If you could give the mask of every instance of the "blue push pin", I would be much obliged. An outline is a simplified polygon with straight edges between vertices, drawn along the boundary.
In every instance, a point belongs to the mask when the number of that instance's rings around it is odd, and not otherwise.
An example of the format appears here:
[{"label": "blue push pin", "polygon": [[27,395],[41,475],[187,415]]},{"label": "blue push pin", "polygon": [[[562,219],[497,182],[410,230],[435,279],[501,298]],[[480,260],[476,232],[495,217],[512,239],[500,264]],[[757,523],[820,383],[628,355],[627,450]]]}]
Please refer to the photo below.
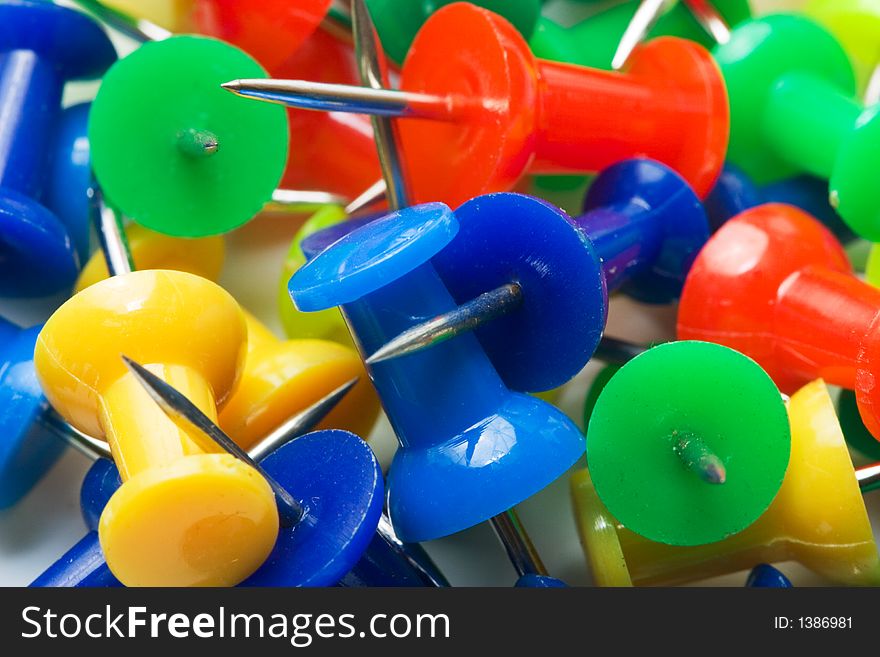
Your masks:
[{"label": "blue push pin", "polygon": [[[407,358],[369,366],[370,374],[401,444],[388,473],[388,506],[392,522],[402,540],[416,542],[449,535],[501,514],[553,482],[584,453],[583,436],[563,413],[537,399],[508,390],[473,334],[464,336]],[[454,310],[455,303],[431,260],[454,240],[460,223],[446,205],[434,203],[404,209],[372,222],[338,240],[299,270],[290,281],[290,293],[300,310],[309,311],[341,306],[362,353],[372,353],[389,339],[418,321]],[[579,247],[580,239],[570,227],[569,251]]]},{"label": "blue push pin", "polygon": [[760,564],[751,571],[744,586],[756,588],[793,588],[790,580],[782,573],[771,565],[765,564]]},{"label": "blue push pin", "polygon": [[759,188],[747,175],[735,166],[726,164],[716,184],[704,202],[712,231],[716,231],[724,222],[747,209],[766,203],[784,203],[798,207],[820,220],[843,243],[853,242],[857,237],[829,204],[827,182],[813,176],[803,175],[769,184]]},{"label": "blue push pin", "polygon": [[46,205],[66,226],[80,262],[86,262],[90,254],[90,202],[89,191],[93,184],[90,160],[90,151],[87,131],[90,103],[80,103],[63,110],[57,123],[54,150],[45,198]]},{"label": "blue push pin", "polygon": [[[393,534],[372,532],[380,518],[383,489],[381,473],[370,448],[355,435],[342,431],[323,431],[296,437],[327,415],[355,382],[350,382],[321,400],[276,431],[252,450],[252,455],[275,481],[292,494],[305,511],[304,519],[292,527],[283,528],[273,551],[262,567],[241,586],[324,586],[334,584],[344,575],[343,585],[423,586],[447,584],[430,560],[398,547],[389,547],[395,540]],[[89,533],[30,585],[39,587],[84,587],[121,585],[106,565],[96,531],[102,510],[121,483],[116,466],[97,449],[91,454],[97,460],[87,474],[81,492],[82,511]],[[390,567],[389,571],[375,572],[376,564]],[[408,556],[408,560],[391,556],[403,552]]]},{"label": "blue push pin", "polygon": [[62,90],[67,80],[99,77],[116,59],[114,48],[101,28],[83,14],[46,2],[15,0],[0,4],[0,115],[3,119],[0,123],[0,296],[40,296],[58,292],[72,285],[77,275],[78,261],[68,230],[58,218],[41,204],[51,156],[51,146],[61,109]]},{"label": "blue push pin", "polygon": [[10,507],[26,494],[56,461],[63,451],[65,440],[59,440],[57,426],[61,420],[48,405],[36,377],[33,362],[34,349],[41,326],[22,329],[0,316],[0,509]]},{"label": "blue push pin", "polygon": [[[536,391],[553,388],[571,379],[594,354],[605,326],[609,293],[618,289],[644,302],[666,303],[678,297],[694,258],[710,234],[701,202],[684,180],[669,168],[652,160],[632,159],[610,166],[596,178],[585,200],[585,213],[573,219],[552,205],[535,198],[511,193],[491,194],[471,199],[454,212],[461,226],[458,235],[432,259],[439,274],[458,306],[447,314],[430,317],[389,340],[367,358],[367,364],[376,364],[420,351],[472,329],[504,382],[513,390]],[[304,250],[313,246],[304,241]]]}]

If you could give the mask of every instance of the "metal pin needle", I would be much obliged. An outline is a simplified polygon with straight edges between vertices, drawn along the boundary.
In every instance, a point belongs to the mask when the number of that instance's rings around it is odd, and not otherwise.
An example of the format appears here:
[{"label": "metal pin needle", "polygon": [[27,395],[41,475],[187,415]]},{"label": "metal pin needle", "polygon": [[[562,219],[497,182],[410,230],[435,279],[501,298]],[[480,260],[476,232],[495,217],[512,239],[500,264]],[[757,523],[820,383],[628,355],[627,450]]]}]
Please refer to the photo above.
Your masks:
[{"label": "metal pin needle", "polygon": [[123,360],[129,370],[168,417],[176,423],[181,422],[188,427],[196,430],[189,435],[207,451],[213,451],[215,444],[230,454],[257,470],[269,484],[275,495],[279,510],[281,526],[293,526],[303,517],[304,511],[301,505],[257,463],[186,397],[169,384],[136,362],[122,354]]}]

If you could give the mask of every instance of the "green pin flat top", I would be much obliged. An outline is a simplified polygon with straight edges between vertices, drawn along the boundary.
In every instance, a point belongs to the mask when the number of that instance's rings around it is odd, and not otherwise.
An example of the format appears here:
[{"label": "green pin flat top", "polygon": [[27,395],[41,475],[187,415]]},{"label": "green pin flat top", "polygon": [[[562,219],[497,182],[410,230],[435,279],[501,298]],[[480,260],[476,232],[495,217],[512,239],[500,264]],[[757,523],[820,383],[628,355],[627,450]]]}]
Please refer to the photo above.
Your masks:
[{"label": "green pin flat top", "polygon": [[[696,341],[681,341],[656,346],[627,363],[609,380],[594,406],[587,433],[587,460],[597,492],[609,511],[627,528],[651,540],[674,545],[697,545],[715,542],[744,529],[757,519],[772,502],[784,478],[790,456],[790,427],[781,394],[766,373],[754,361],[728,347]],[[725,470],[722,484],[696,470],[704,455],[714,455]]]},{"label": "green pin flat top", "polygon": [[106,75],[90,112],[89,135],[93,170],[108,199],[134,221],[153,230],[174,236],[199,237],[224,233],[250,220],[268,202],[284,171],[289,143],[285,108],[263,103],[244,102],[220,87],[221,82],[244,77],[266,77],[265,71],[249,56],[237,48],[211,38],[183,36],[146,44],[114,65]]}]

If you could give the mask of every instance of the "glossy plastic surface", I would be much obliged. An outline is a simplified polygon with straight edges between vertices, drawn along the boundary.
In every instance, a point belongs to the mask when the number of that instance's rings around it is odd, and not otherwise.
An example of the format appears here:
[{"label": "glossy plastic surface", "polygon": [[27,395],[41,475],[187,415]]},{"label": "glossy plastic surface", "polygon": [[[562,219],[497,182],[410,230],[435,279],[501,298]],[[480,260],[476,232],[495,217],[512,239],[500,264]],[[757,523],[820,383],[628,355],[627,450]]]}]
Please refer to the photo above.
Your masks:
[{"label": "glossy plastic surface", "polygon": [[[398,63],[403,61],[419,29],[431,14],[446,5],[451,4],[458,0],[368,0],[367,5],[386,54],[389,58]],[[474,4],[500,15],[510,22],[527,40],[530,36],[540,15],[541,0],[477,0]]]},{"label": "glossy plastic surface", "polygon": [[[271,453],[262,460],[263,467],[307,509],[305,518],[297,525],[282,529],[271,553],[255,573],[243,582],[242,586],[327,586],[335,584],[358,562],[374,535],[381,511],[384,488],[381,471],[373,453],[360,438],[348,432],[335,430],[314,432],[298,438]],[[41,575],[31,586],[105,586],[120,585],[105,565],[95,530],[88,535]],[[116,467],[109,461],[100,458],[87,473],[81,495],[87,526],[91,529],[102,509],[121,484]]]},{"label": "glossy plastic surface", "polygon": [[[508,509],[551,483],[583,454],[584,439],[573,423],[553,407],[526,395],[511,393],[503,384],[474,335],[468,334],[405,357],[367,368],[401,445],[387,475],[389,515],[401,540],[413,542],[440,537],[465,529]],[[437,203],[402,210],[370,223],[334,243],[299,270],[290,281],[290,293],[298,308],[318,310],[340,304],[363,356],[370,354],[391,338],[420,320],[454,309],[454,301],[430,261],[458,233],[458,221],[449,209]]]},{"label": "glossy plastic surface", "polygon": [[744,172],[734,165],[727,164],[724,168],[721,175],[704,203],[713,233],[719,228],[724,222],[743,211],[764,203],[782,203],[798,207],[818,219],[830,229],[838,239],[845,243],[851,242],[857,237],[842,220],[829,201],[826,181],[810,175],[802,175],[768,184],[759,188]]},{"label": "glossy plastic surface", "polygon": [[[183,36],[143,45],[109,70],[93,103],[88,122],[93,170],[108,200],[134,221],[154,230],[176,236],[199,237],[224,233],[250,220],[271,197],[282,176],[287,156],[287,121],[283,108],[263,103],[244,103],[220,87],[222,82],[241,77],[265,77],[265,72],[255,61],[237,48],[211,38]],[[187,147],[185,137],[195,131],[202,135],[212,135],[217,145],[214,153]]]},{"label": "glossy plastic surface", "polygon": [[[682,174],[701,196],[707,193],[722,167],[728,132],[727,95],[718,68],[703,47],[672,37],[657,39],[637,49],[625,73],[613,73],[534,59],[524,40],[509,23],[489,11],[459,2],[434,12],[418,34],[402,69],[401,88],[451,98],[454,121],[404,120],[399,122],[415,202],[442,201],[454,207],[481,193],[509,190],[524,173],[585,173],[599,170],[623,159],[644,155],[663,162]],[[454,33],[459,47],[448,49],[449,35]],[[446,54],[438,66],[439,52]]]},{"label": "glossy plastic surface", "polygon": [[56,410],[70,423],[90,435],[107,439],[125,483],[112,497],[102,515],[99,527],[100,541],[112,573],[127,585],[226,585],[238,583],[258,567],[272,548],[278,532],[278,514],[270,487],[257,472],[228,454],[203,451],[185,431],[169,420],[123,364],[122,353],[143,364],[177,388],[210,417],[216,418],[216,405],[225,400],[238,380],[246,342],[246,328],[240,308],[226,292],[207,280],[181,272],[154,270],[116,276],[87,288],[60,307],[45,324],[37,340],[34,362],[40,384]]},{"label": "glossy plastic surface", "polygon": [[710,240],[695,261],[681,298],[678,319],[678,337],[723,343],[755,359],[785,392],[791,392],[813,378],[822,377],[830,383],[855,390],[863,420],[873,435],[880,438],[880,388],[874,384],[880,362],[880,339],[876,330],[880,319],[880,291],[859,280],[853,274],[842,247],[820,222],[792,206],[769,204],[750,209],[727,222]]},{"label": "glossy plastic surface", "polygon": [[669,303],[678,297],[692,262],[709,237],[708,221],[700,201],[687,182],[667,166],[651,160],[635,159],[615,164],[602,171],[590,186],[584,202],[584,213],[573,221],[592,245],[601,260],[608,292],[619,290],[641,301],[652,303]]},{"label": "glossy plastic surface", "polygon": [[327,12],[332,0],[262,0],[243,4],[238,0],[194,0],[192,10],[192,20],[198,33],[215,37],[239,47],[253,57],[269,70],[273,70],[287,59],[314,32]]},{"label": "glossy plastic surface", "polygon": [[871,240],[880,239],[880,207],[876,199],[875,177],[871,174],[880,144],[880,122],[875,111],[865,110],[856,98],[852,68],[842,48],[827,31],[807,18],[795,15],[777,14],[747,21],[734,29],[729,42],[716,48],[714,52],[728,86],[731,113],[729,161],[740,167],[760,185],[806,172],[829,181],[829,192],[832,204],[851,228],[860,235]]},{"label": "glossy plastic surface", "polygon": [[33,364],[34,347],[40,327],[21,329],[0,316],[0,509],[8,508],[18,502],[48,470],[62,453],[65,443],[40,422],[48,405],[36,377]]},{"label": "glossy plastic surface", "polygon": [[[596,491],[610,511],[633,531],[652,540],[675,545],[697,545],[715,542],[738,532],[756,520],[772,502],[782,482],[789,461],[790,435],[786,412],[777,387],[755,362],[732,350],[715,344],[683,341],[663,344],[652,348],[625,364],[610,380],[599,395],[588,425],[587,457]],[[710,484],[685,467],[675,450],[680,436],[693,436],[692,440],[701,441],[722,463],[727,473],[724,483]]]},{"label": "glossy plastic surface", "polygon": [[773,503],[759,519],[743,531],[717,543],[691,547],[671,546],[649,541],[623,527],[598,500],[587,470],[578,471],[571,479],[572,493],[579,533],[597,585],[606,586],[651,585],[674,585],[747,569],[760,562],[775,563],[793,560],[837,584],[877,586],[880,581],[880,558],[850,458],[826,388],[822,381],[815,381],[795,393],[789,403],[792,443],[791,457],[784,481]]},{"label": "glossy plastic surface", "polygon": [[[638,0],[627,0],[603,10],[569,27],[562,26],[545,16],[539,18],[529,44],[535,55],[540,58],[610,70],[613,57],[621,38],[639,6]],[[699,24],[684,3],[676,2],[659,19],[646,36],[645,41],[662,36],[675,36],[694,41],[707,48],[712,47],[715,43],[711,36]],[[749,2],[745,0],[713,0],[712,4],[728,25],[735,25],[750,16]]]},{"label": "glossy plastic surface", "polygon": [[352,344],[350,334],[338,309],[334,308],[312,313],[302,313],[295,308],[288,292],[288,280],[307,261],[301,247],[303,240],[315,233],[345,220],[346,214],[340,206],[327,206],[314,214],[305,222],[295,236],[286,255],[279,280],[277,301],[280,319],[285,332],[289,338],[315,338],[326,339],[348,345]]},{"label": "glossy plastic surface", "polygon": [[454,211],[460,229],[455,238],[433,258],[432,263],[456,303],[461,304],[500,286],[514,282],[522,289],[522,306],[476,329],[474,333],[505,385],[513,390],[531,392],[549,390],[563,384],[575,376],[590,358],[601,336],[607,316],[607,295],[602,264],[595,250],[565,213],[543,200],[515,193],[495,193],[474,198]]},{"label": "glossy plastic surface", "polygon": [[100,0],[105,4],[120,11],[129,16],[144,18],[161,26],[173,32],[185,32],[192,29],[191,13],[194,0],[151,0],[147,2],[140,0]]},{"label": "glossy plastic surface", "polygon": [[64,109],[61,113],[55,130],[53,155],[48,175],[45,199],[46,206],[59,218],[66,227],[76,250],[80,263],[86,262],[90,253],[90,235],[91,227],[89,190],[92,184],[89,144],[87,132],[90,103],[81,103]]},{"label": "glossy plastic surface", "polygon": [[68,230],[55,215],[40,204],[49,176],[53,139],[61,113],[61,96],[64,84],[69,79],[89,78],[101,75],[116,59],[115,50],[99,25],[81,13],[49,3],[19,0],[0,4],[0,115],[3,119],[0,123],[0,296],[42,296],[59,292],[72,285],[78,266],[78,259],[70,236],[72,232],[81,243],[81,231]]},{"label": "glossy plastic surface", "polygon": [[353,378],[358,377],[359,381],[317,427],[343,429],[362,435],[368,435],[378,415],[379,403],[358,355],[353,348],[329,341],[313,339],[280,340],[255,318],[247,313],[248,351],[240,381],[229,401],[219,413],[220,426],[244,448],[249,448],[287,420]]},{"label": "glossy plastic surface", "polygon": [[[194,239],[177,238],[152,231],[136,224],[130,224],[124,228],[135,270],[153,270],[157,269],[183,271],[214,281],[218,280],[222,269],[225,257],[225,248],[223,236],[216,236]],[[102,252],[97,250],[83,268],[76,282],[75,293],[109,277],[106,262]]]}]

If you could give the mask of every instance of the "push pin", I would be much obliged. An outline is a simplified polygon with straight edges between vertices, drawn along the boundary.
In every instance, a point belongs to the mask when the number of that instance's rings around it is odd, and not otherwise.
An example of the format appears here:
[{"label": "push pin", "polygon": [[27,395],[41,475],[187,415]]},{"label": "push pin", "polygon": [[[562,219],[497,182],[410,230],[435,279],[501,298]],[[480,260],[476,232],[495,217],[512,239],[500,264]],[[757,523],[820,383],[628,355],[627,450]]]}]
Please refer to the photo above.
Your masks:
[{"label": "push pin", "polygon": [[[663,15],[678,5],[678,0],[641,0],[622,36],[612,59],[611,66],[616,71],[623,67],[635,49],[653,29]],[[710,0],[681,0],[687,9],[707,34],[711,36],[715,43],[723,44],[730,40],[730,29],[727,23]]]},{"label": "push pin", "polygon": [[[711,58],[699,45],[673,38],[657,39],[639,49],[626,75],[533,59],[525,41],[507,21],[488,11],[465,3],[456,3],[434,12],[419,32],[402,70],[402,91],[314,83],[298,80],[233,80],[222,86],[239,95],[303,108],[402,117],[400,128],[414,202],[441,200],[454,207],[479,194],[511,188],[526,173],[572,173],[596,171],[628,157],[646,155],[674,167],[702,195],[708,192],[723,163],[728,127],[726,89]],[[457,47],[449,48],[449,34],[456,34]],[[638,112],[638,120],[629,120],[626,111]]]},{"label": "push pin", "polygon": [[[768,375],[753,360],[718,344],[683,341],[658,345],[627,363],[610,379],[598,398],[588,424],[587,460],[596,490],[606,507],[630,529],[651,540],[672,545],[702,545],[716,542],[745,529],[765,512],[779,490],[789,461],[790,431],[782,398]],[[631,402],[638,398],[637,409]]]},{"label": "push pin", "polygon": [[[587,470],[578,471],[571,479],[572,494],[581,542],[598,586],[675,585],[749,569],[757,562],[775,563],[794,560],[836,584],[876,586],[880,580],[880,558],[861,493],[878,487],[880,464],[854,470],[824,382],[817,379],[792,395],[787,408],[791,432],[791,454],[782,484],[768,509],[754,522],[737,534],[715,543],[692,546],[674,546],[648,540],[627,528],[603,506]],[[622,419],[628,419],[633,409],[628,405]],[[691,408],[679,406],[678,413],[687,413]],[[759,424],[750,422],[751,433]]]},{"label": "push pin", "polygon": [[[862,91],[867,88],[872,73],[880,60],[880,52],[877,47],[880,42],[880,4],[871,1],[857,0],[808,0],[803,7],[803,12],[830,31],[846,52],[856,74],[857,88]],[[878,102],[866,99],[866,106]]]},{"label": "push pin", "polygon": [[680,339],[708,340],[729,346],[757,360],[784,392],[790,392],[819,376],[832,384],[854,390],[863,421],[874,436],[880,440],[880,388],[874,385],[880,348],[876,327],[880,317],[880,291],[856,278],[841,246],[820,222],[792,206],[772,204],[755,207],[728,221],[711,239],[696,258],[680,299],[677,331]]},{"label": "push pin", "polygon": [[[594,353],[605,325],[609,292],[619,289],[644,302],[667,303],[677,298],[694,257],[708,237],[708,224],[700,202],[686,182],[669,168],[651,160],[628,160],[607,168],[596,178],[584,202],[585,214],[573,219],[541,200],[510,193],[489,195],[468,201],[455,212],[460,224],[457,237],[433,258],[434,265],[459,306],[450,312],[415,324],[367,357],[368,365],[413,353],[474,329],[478,338],[505,383],[516,390],[535,391],[552,389],[572,378]],[[525,352],[522,344],[541,345]],[[461,263],[480,263],[473,267],[463,267]],[[495,239],[503,232],[505,240]]]},{"label": "push pin", "polygon": [[865,109],[855,96],[852,68],[841,46],[820,26],[801,16],[778,14],[747,21],[734,28],[729,43],[716,47],[714,54],[724,76],[730,97],[730,144],[728,159],[760,185],[806,172],[829,180],[830,203],[854,232],[871,241],[880,240],[880,215],[874,174],[880,150],[880,124],[878,107]]},{"label": "push pin", "polygon": [[240,48],[252,56],[266,69],[273,71],[286,62],[318,27],[326,16],[332,0],[298,0],[294,3],[284,0],[263,0],[243,5],[237,0],[194,0],[191,17],[196,32],[215,37]]},{"label": "push pin", "polygon": [[99,77],[116,59],[115,49],[99,26],[81,13],[49,3],[24,0],[0,5],[0,115],[3,119],[0,123],[0,296],[42,296],[69,289],[76,277],[79,262],[70,234],[77,234],[77,226],[65,226],[59,218],[40,203],[49,169],[54,135],[61,115],[61,94],[66,81]]},{"label": "push pin", "polygon": [[[143,226],[172,236],[199,237],[224,233],[248,221],[271,199],[283,172],[287,156],[287,122],[282,109],[245,107],[224,96],[216,86],[233,71],[248,70],[258,77],[265,73],[247,54],[223,42],[204,37],[180,36],[145,44],[108,70],[92,106],[89,121],[89,138],[93,171],[108,200],[121,212]],[[138,156],[132,158],[132,148],[137,148]]]},{"label": "push pin", "polygon": [[851,242],[858,238],[841,218],[829,202],[827,190],[827,182],[814,176],[806,174],[764,185],[759,187],[742,171],[737,166],[727,164],[724,168],[714,187],[703,203],[705,207],[712,231],[715,232],[724,222],[746,210],[765,203],[782,203],[798,207],[821,221],[842,242]]},{"label": "push pin", "polygon": [[530,539],[515,509],[510,509],[504,513],[495,516],[490,519],[490,523],[496,535],[503,546],[518,576],[515,588],[560,588],[568,586],[559,579],[549,576],[545,566]]},{"label": "push pin", "polygon": [[[99,530],[100,542],[112,573],[127,585],[232,585],[246,578],[260,566],[272,549],[278,533],[279,515],[271,488],[254,469],[228,455],[201,448],[190,433],[167,420],[118,357],[128,353],[169,379],[211,415],[230,393],[238,379],[246,345],[246,324],[237,303],[217,285],[190,274],[170,271],[143,271],[119,275],[85,289],[60,307],[45,324],[37,340],[34,357],[37,376],[49,401],[65,420],[84,433],[107,440],[124,482],[102,514]],[[291,521],[296,509],[285,509],[281,519]]]},{"label": "push pin", "polygon": [[750,573],[744,586],[752,588],[793,588],[790,580],[779,570],[768,564],[758,564]]},{"label": "push pin", "polygon": [[[735,25],[751,16],[748,0],[714,0],[711,4],[702,0],[698,8],[695,3],[674,1],[665,3],[670,9],[659,14],[654,25],[650,26],[636,20],[644,21],[646,9],[640,8],[645,4],[632,0],[613,5],[569,27],[558,24],[546,16],[539,17],[529,43],[534,54],[540,58],[605,69],[612,69],[612,61],[616,58],[620,68],[638,42],[662,36],[676,36],[696,42],[707,48],[714,46],[723,35],[724,28],[729,25]],[[716,34],[705,29],[703,18],[712,19],[711,26],[721,26],[722,33]],[[702,12],[704,8],[717,11],[714,16]],[[644,36],[638,38],[636,33],[644,31]]]},{"label": "push pin", "polygon": [[[467,335],[412,356],[367,368],[401,445],[388,472],[388,506],[392,522],[402,540],[415,542],[452,534],[504,512],[554,481],[583,454],[583,436],[562,413],[538,399],[509,391],[474,336]],[[341,306],[362,353],[367,355],[421,318],[451,311],[456,305],[431,260],[453,241],[460,225],[454,214],[441,204],[428,204],[400,210],[346,235],[299,270],[290,281],[291,296],[300,310],[309,311]]]},{"label": "push pin", "polygon": [[[321,431],[309,434],[337,405],[357,382],[351,380],[272,432],[249,451],[250,458],[266,464],[267,472],[281,481],[291,481],[291,491],[305,491],[300,500],[312,512],[305,525],[282,529],[272,556],[244,585],[298,586],[325,586],[335,584],[344,568],[355,562],[365,543],[363,527],[375,526],[375,500],[381,500],[382,483],[375,459],[362,441],[343,431]],[[81,492],[82,511],[89,533],[30,585],[40,587],[73,587],[120,586],[107,567],[98,540],[97,528],[103,508],[121,485],[117,469],[109,459],[100,457],[88,471]],[[388,546],[382,540],[392,541],[394,536],[380,527],[363,556],[343,578],[346,585],[424,585],[436,568],[424,554],[413,557],[412,546]],[[337,508],[346,494],[344,512]],[[347,522],[342,529],[333,515]],[[268,458],[277,450],[281,451],[273,461]],[[446,584],[440,575],[437,585]]]}]

